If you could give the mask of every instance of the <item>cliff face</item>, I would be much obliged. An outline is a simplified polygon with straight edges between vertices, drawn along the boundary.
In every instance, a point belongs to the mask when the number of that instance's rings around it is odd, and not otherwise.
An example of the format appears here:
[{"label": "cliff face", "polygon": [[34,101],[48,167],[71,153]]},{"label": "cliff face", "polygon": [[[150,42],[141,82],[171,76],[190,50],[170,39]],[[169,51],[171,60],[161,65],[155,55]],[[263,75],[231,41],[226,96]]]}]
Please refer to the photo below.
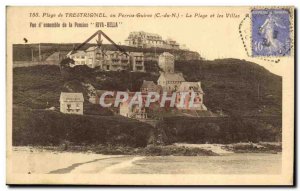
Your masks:
[{"label": "cliff face", "polygon": [[184,76],[187,81],[201,81],[205,95],[204,96],[204,103],[208,108],[214,112],[224,112],[230,115],[276,115],[281,116],[282,111],[282,78],[270,72],[261,66],[257,65],[257,64],[237,59],[221,59],[223,60],[203,61],[191,61],[189,62],[179,61],[175,63],[175,69],[178,71],[183,72]]}]

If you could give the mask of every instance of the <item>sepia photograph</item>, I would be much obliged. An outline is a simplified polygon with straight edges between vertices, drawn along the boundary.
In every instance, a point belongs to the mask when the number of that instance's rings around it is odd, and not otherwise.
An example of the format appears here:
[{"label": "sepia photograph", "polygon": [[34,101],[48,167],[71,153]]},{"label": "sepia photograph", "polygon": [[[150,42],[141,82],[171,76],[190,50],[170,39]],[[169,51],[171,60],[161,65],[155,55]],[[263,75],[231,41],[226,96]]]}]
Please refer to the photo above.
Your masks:
[{"label": "sepia photograph", "polygon": [[20,7],[8,6],[6,11],[7,17],[7,131],[7,184],[120,185],[293,185],[294,139],[294,7],[288,7],[74,7]]}]

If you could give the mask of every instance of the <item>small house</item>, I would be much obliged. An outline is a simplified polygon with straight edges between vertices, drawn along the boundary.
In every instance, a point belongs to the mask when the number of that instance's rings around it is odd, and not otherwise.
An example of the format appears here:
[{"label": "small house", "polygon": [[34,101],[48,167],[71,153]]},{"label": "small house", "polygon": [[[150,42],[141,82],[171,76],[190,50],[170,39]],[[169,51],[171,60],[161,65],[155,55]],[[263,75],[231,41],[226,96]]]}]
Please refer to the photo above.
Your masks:
[{"label": "small house", "polygon": [[75,93],[61,92],[60,99],[60,112],[68,114],[78,114],[83,115],[83,106],[84,98],[82,93]]}]

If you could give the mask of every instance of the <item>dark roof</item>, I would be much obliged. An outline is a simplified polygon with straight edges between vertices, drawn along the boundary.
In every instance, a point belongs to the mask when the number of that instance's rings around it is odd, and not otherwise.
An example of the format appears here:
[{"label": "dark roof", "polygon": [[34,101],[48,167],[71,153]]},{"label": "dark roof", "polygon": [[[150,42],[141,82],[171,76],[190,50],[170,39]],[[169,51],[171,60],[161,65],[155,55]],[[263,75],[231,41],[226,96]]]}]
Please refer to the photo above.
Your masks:
[{"label": "dark roof", "polygon": [[65,92],[61,92],[60,99],[60,101],[64,101],[77,102],[84,102],[84,98],[82,93],[73,93]]}]

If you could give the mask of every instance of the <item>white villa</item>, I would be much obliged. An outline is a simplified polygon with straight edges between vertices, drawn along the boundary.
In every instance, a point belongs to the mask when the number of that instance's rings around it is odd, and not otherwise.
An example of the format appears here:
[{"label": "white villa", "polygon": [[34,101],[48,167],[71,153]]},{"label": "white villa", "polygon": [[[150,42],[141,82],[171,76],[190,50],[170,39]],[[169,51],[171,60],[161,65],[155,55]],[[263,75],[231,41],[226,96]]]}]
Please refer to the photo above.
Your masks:
[{"label": "white villa", "polygon": [[90,47],[84,51],[83,50],[79,50],[74,53],[72,53],[72,51],[67,54],[67,56],[75,61],[74,66],[79,65],[86,65],[91,68],[100,67],[100,69],[110,71],[114,71],[127,70],[139,72],[145,72],[144,61],[144,56],[142,52],[126,52],[126,53],[118,51],[103,51],[99,48],[92,46],[94,47]]},{"label": "white villa", "polygon": [[82,93],[73,93],[61,92],[60,99],[60,112],[68,114],[78,114],[83,115],[83,106],[84,98]]}]

